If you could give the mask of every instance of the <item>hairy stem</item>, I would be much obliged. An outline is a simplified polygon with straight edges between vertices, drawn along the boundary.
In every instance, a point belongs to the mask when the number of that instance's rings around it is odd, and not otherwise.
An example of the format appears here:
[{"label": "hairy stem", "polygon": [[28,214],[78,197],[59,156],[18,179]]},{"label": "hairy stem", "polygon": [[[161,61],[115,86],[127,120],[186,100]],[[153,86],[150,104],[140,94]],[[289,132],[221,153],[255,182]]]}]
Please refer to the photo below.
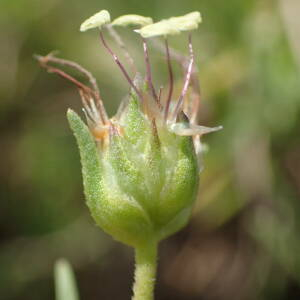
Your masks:
[{"label": "hairy stem", "polygon": [[132,300],[154,300],[154,288],[156,276],[157,260],[157,242],[152,242],[140,247],[135,249],[135,282],[133,288],[133,294]]}]

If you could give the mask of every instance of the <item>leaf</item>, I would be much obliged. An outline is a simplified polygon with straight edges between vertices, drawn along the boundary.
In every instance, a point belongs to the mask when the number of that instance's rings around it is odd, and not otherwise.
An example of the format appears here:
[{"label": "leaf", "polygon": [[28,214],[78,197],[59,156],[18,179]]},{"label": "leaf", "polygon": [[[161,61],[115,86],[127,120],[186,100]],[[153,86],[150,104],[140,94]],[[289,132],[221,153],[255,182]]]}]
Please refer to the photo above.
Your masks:
[{"label": "leaf", "polygon": [[55,295],[56,295],[55,299],[58,300],[79,300],[78,292],[77,290],[75,277],[71,266],[68,261],[64,259],[59,259],[55,264],[54,270],[55,284]]}]

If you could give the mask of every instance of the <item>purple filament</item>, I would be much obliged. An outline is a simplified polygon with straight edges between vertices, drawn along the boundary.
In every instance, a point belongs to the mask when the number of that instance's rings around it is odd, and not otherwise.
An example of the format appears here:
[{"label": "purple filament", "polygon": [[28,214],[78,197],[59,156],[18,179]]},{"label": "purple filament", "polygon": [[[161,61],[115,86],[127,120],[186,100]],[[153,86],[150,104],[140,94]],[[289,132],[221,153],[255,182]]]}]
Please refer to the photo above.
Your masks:
[{"label": "purple filament", "polygon": [[172,121],[175,121],[181,107],[189,85],[192,72],[192,69],[194,60],[193,47],[192,48],[191,34],[189,34],[189,43],[190,61],[187,70],[185,78],[185,80],[183,88],[176,106],[174,112],[173,111]]},{"label": "purple filament", "polygon": [[141,93],[134,84],[124,67],[121,63],[118,57],[117,56],[111,49],[107,44],[101,31],[100,32],[100,38],[104,46],[107,50],[112,56],[117,64],[121,70],[123,74],[136,93],[141,99],[143,102],[143,96]]},{"label": "purple filament", "polygon": [[171,99],[172,97],[174,80],[173,77],[172,65],[171,64],[170,53],[168,43],[167,37],[165,40],[165,44],[167,60],[169,76],[169,91],[167,100],[166,102],[165,113],[164,117],[166,121],[168,117],[168,116]]}]

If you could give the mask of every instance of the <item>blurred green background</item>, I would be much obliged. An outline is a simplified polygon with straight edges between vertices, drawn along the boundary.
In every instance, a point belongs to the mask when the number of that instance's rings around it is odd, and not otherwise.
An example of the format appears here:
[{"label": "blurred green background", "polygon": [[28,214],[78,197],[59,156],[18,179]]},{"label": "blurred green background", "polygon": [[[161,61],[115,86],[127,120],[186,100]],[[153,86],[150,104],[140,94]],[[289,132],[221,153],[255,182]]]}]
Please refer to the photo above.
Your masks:
[{"label": "blurred green background", "polygon": [[[68,106],[80,113],[80,99],[75,88],[62,79],[41,69],[31,56],[36,53],[44,55],[53,50],[60,50],[59,56],[79,62],[97,77],[106,108],[112,116],[128,89],[128,85],[111,59],[101,46],[95,32],[79,33],[79,26],[83,20],[101,9],[109,10],[113,18],[123,14],[134,13],[150,16],[157,20],[198,10],[202,13],[204,22],[193,35],[196,58],[202,90],[202,102],[199,114],[199,124],[207,126],[224,125],[224,130],[203,138],[210,148],[204,157],[205,167],[201,175],[201,190],[190,224],[183,230],[161,244],[156,299],[188,300],[199,299],[249,299],[253,300],[300,299],[300,75],[300,4],[299,0],[212,0],[208,1],[190,0],[181,1],[167,0],[138,1],[96,0],[83,1],[75,0],[0,0],[0,147],[1,151],[0,164],[0,300],[54,299],[53,266],[59,257],[66,257],[74,267],[81,299],[130,299],[133,270],[133,250],[113,241],[95,226],[84,203],[80,170],[79,154],[65,116]],[[161,53],[151,47],[151,58],[157,83],[166,83],[167,70]],[[134,33],[121,32],[138,62],[142,65],[142,47]],[[170,39],[170,44],[179,51],[187,52],[186,35]],[[182,87],[179,71],[176,75],[176,88]]]}]

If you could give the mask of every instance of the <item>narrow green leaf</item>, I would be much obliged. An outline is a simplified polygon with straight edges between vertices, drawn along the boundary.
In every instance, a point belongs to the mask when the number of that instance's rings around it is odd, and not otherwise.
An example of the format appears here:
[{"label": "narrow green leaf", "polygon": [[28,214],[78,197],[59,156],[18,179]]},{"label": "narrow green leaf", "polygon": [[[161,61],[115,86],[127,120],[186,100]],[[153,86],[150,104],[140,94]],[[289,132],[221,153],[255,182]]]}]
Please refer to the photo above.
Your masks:
[{"label": "narrow green leaf", "polygon": [[79,300],[78,292],[77,290],[75,277],[71,266],[68,261],[65,260],[65,259],[61,259],[56,262],[54,270],[55,284],[55,295],[56,295],[55,299],[58,300]]}]

